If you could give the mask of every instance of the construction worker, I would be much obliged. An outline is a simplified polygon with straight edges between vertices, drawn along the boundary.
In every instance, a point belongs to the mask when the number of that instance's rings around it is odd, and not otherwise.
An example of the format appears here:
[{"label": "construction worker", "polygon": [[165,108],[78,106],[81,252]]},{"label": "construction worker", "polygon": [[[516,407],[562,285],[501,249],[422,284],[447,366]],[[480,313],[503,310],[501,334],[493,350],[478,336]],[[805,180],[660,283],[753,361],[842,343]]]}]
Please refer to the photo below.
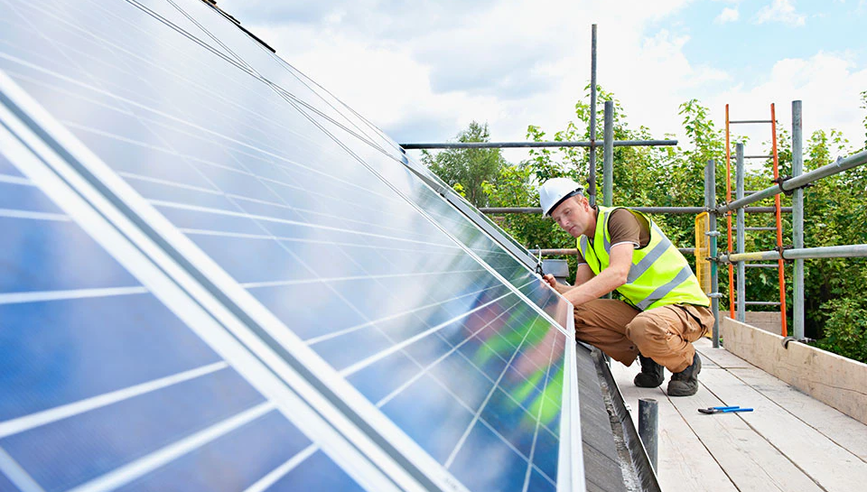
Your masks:
[{"label": "construction worker", "polygon": [[[577,339],[595,346],[614,359],[628,366],[639,356],[641,370],[633,382],[640,387],[658,387],[664,380],[663,366],[673,373],[666,391],[671,396],[690,396],[697,392],[701,361],[692,344],[713,326],[714,320],[709,301],[684,257],[647,215],[637,211],[616,207],[591,206],[578,183],[565,178],[552,178],[540,187],[540,199],[543,215],[552,217],[560,227],[578,240],[578,262],[574,287],[560,284],[549,274],[542,278],[573,304]],[[624,300],[599,299],[616,289]]]}]

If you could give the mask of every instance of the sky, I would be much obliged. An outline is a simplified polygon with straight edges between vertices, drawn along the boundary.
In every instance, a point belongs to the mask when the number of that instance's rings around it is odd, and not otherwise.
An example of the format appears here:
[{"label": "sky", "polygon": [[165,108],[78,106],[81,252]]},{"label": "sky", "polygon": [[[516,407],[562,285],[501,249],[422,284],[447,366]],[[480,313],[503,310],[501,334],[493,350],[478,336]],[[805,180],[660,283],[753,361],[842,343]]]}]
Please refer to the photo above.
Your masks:
[{"label": "sky", "polygon": [[[525,141],[527,125],[536,125],[551,135],[574,119],[574,107],[590,80],[591,24],[598,24],[597,83],[620,100],[631,128],[649,127],[655,139],[672,134],[686,144],[677,107],[693,97],[705,105],[718,129],[725,126],[725,105],[729,103],[731,119],[770,119],[770,103],[775,103],[779,127],[791,131],[791,101],[802,100],[805,140],[815,129],[839,129],[855,148],[864,146],[867,109],[861,108],[860,93],[867,88],[867,0],[437,0],[291,0],[218,0],[218,5],[276,49],[278,55],[316,81],[399,142],[449,142],[473,120],[488,124],[493,141]],[[746,154],[756,154],[770,138],[770,125],[741,125],[732,131],[749,137]],[[527,151],[517,150],[506,155],[512,162],[525,158]]]}]

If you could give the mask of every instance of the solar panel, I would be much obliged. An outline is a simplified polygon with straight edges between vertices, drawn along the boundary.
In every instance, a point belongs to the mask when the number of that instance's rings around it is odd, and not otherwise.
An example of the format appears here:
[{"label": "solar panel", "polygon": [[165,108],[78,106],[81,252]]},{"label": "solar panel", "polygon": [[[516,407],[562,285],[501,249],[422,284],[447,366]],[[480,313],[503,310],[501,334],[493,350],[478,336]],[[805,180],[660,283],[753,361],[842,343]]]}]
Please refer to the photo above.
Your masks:
[{"label": "solar panel", "polygon": [[[135,261],[135,253],[89,213],[93,213],[63,190],[56,178],[42,176],[20,141],[11,140],[5,131],[0,139],[6,152],[31,171],[38,182],[24,176],[0,153],[0,250],[0,344],[3,356],[0,361],[0,490],[95,490],[125,486],[166,490],[161,484],[185,483],[209,490],[235,490],[266,482],[316,483],[323,480],[337,489],[361,489],[360,485],[325,453],[350,447],[316,428],[325,425],[295,397],[269,388],[275,379],[226,340],[197,314],[195,307],[181,299],[138,259],[138,276],[131,275],[112,255]],[[72,217],[44,195],[39,186],[49,188],[77,217]],[[154,287],[174,300],[165,304],[151,292]],[[88,233],[102,238],[111,248],[106,252]],[[224,462],[232,462],[231,471],[219,473]],[[355,460],[348,465],[354,476],[359,468]],[[172,311],[183,311],[185,321]],[[77,224],[85,220],[88,232]]]},{"label": "solar panel", "polygon": [[[197,1],[41,2],[2,0],[9,13],[0,23],[0,88],[4,139],[22,148],[3,147],[0,174],[0,220],[11,220],[7,263],[31,274],[1,276],[0,323],[4,323],[0,383],[11,397],[0,409],[0,478],[23,490],[109,489],[121,486],[163,490],[176,482],[203,489],[303,489],[580,490],[585,486],[582,453],[603,456],[618,471],[614,452],[580,432],[578,394],[590,386],[575,372],[596,373],[586,351],[576,352],[569,333],[571,307],[538,280],[528,267],[428,185],[436,180],[412,166],[388,138],[308,79],[256,43],[215,10]],[[110,402],[45,424],[37,416],[93,400]],[[23,420],[36,423],[25,432],[7,433]],[[77,363],[50,369],[53,359]]]}]

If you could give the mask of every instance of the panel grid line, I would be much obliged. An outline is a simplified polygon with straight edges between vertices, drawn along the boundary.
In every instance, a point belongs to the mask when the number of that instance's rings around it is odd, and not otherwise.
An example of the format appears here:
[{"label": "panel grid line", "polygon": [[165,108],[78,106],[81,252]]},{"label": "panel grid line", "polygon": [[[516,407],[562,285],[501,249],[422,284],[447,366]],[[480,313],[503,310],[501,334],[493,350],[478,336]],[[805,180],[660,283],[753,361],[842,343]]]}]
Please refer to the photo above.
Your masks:
[{"label": "panel grid line", "polygon": [[27,186],[36,186],[32,181],[25,177],[12,176],[8,175],[0,174],[0,182],[18,185]]},{"label": "panel grid line", "polygon": [[249,487],[244,490],[244,492],[262,492],[268,489],[275,483],[304,462],[308,458],[321,448],[315,444],[311,444],[299,452],[280,466],[273,470]]},{"label": "panel grid line", "polygon": [[293,225],[343,233],[348,233],[384,239],[436,246],[447,246],[447,244],[390,236],[362,231],[360,231],[291,220],[238,212],[234,212],[206,207],[179,203],[170,201],[160,200],[147,200],[153,205],[184,210],[197,211],[221,215],[231,216],[284,224]]},{"label": "panel grid line", "polygon": [[194,369],[132,386],[71,403],[38,412],[0,423],[0,439],[81,414],[138,396],[155,391],[210,374],[229,367],[226,361],[222,361]]},{"label": "panel grid line", "polygon": [[517,301],[502,312],[496,317],[490,320],[483,326],[478,329],[458,344],[454,346],[447,352],[425,367],[418,373],[402,385],[394,390],[388,395],[376,403],[377,408],[385,405],[404,390],[424,375],[440,362],[448,357],[468,342],[479,333],[488,327],[495,321],[509,312],[513,308],[521,302]]},{"label": "panel grid line", "polygon": [[74,488],[69,492],[98,492],[112,490],[127,484],[231,432],[275,409],[276,405],[272,402],[265,402],[224,420],[214,425],[162,448],[146,456],[127,464],[93,480]]},{"label": "panel grid line", "polygon": [[256,282],[240,283],[240,285],[246,288],[255,288],[313,284],[320,283],[324,284],[362,280],[371,280],[424,277],[429,276],[462,274],[478,272],[484,270],[478,269],[476,270],[466,270],[438,271],[414,273],[381,274],[357,276],[337,277],[319,277],[307,279],[297,279]]},{"label": "panel grid line", "polygon": [[216,196],[223,196],[222,192],[197,186],[172,181],[164,179],[147,176],[125,171],[117,171],[118,175],[127,179],[141,181],[173,187],[181,189],[210,194]]},{"label": "panel grid line", "polygon": [[353,332],[366,327],[387,321],[418,312],[440,305],[470,296],[476,295],[491,289],[496,288],[496,286],[492,286],[487,288],[458,296],[442,301],[425,305],[409,310],[393,314],[376,320],[370,321],[335,332],[322,335],[318,337],[311,338],[305,341],[308,345],[312,345],[343,335]]},{"label": "panel grid line", "polygon": [[499,385],[527,338],[531,330],[527,330],[521,342],[501,372],[498,378],[475,414],[472,420],[449,456],[445,463],[446,470],[451,467],[457,455],[476,423],[480,418],[482,412],[493,395],[499,387]]},{"label": "panel grid line", "polygon": [[0,293],[0,305],[63,300],[101,297],[118,296],[140,294],[146,294],[150,292],[144,287],[140,286],[136,287],[99,288],[91,289],[83,289],[48,291],[18,292],[14,293]]},{"label": "panel grid line", "polygon": [[385,357],[404,348],[418,340],[438,331],[445,327],[478,311],[508,296],[513,295],[513,293],[509,292],[487,303],[452,318],[412,337],[404,341],[350,366],[339,372],[339,374],[345,377],[351,375]]},{"label": "panel grid line", "polygon": [[[179,231],[187,234],[226,237],[232,237],[265,240],[274,240],[298,243],[332,245],[388,251],[395,251],[413,253],[419,253],[419,249],[410,249],[393,247],[385,245],[381,245],[354,243],[326,240],[320,240],[287,236],[233,232],[203,229],[183,228],[178,228]],[[461,250],[456,246],[440,245],[441,249],[453,250],[449,252],[433,250],[422,250],[426,254],[448,255],[454,258],[454,252]]]},{"label": "panel grid line", "polygon": [[71,221],[70,217],[63,214],[40,212],[23,211],[21,210],[0,208],[0,217],[5,217],[9,218],[38,220],[66,222]]},{"label": "panel grid line", "polygon": [[0,471],[17,487],[23,492],[45,492],[43,488],[23,469],[17,461],[13,458],[0,446]]},{"label": "panel grid line", "polygon": [[[537,441],[541,423],[543,409],[545,408],[547,389],[550,382],[552,364],[553,358],[557,344],[557,339],[554,337],[551,344],[551,348],[546,374],[545,384],[541,394],[542,398],[536,418],[536,425],[528,461],[528,465],[522,492],[527,492],[529,486],[532,470],[534,466],[533,462],[535,455]],[[546,476],[552,484],[556,485],[550,478]]]}]

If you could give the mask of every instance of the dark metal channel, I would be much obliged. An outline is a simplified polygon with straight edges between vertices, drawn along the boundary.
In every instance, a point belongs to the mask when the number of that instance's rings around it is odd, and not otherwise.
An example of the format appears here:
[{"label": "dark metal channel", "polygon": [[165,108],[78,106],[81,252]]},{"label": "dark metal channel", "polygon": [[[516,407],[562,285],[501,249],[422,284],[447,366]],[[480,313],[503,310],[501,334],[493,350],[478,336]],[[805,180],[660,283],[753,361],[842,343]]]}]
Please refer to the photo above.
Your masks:
[{"label": "dark metal channel", "polygon": [[594,348],[592,354],[600,381],[613,433],[620,438],[618,443],[623,446],[620,454],[623,458],[624,475],[633,475],[636,480],[633,490],[644,492],[661,492],[657,477],[648,454],[634,425],[631,416],[602,352]]}]

